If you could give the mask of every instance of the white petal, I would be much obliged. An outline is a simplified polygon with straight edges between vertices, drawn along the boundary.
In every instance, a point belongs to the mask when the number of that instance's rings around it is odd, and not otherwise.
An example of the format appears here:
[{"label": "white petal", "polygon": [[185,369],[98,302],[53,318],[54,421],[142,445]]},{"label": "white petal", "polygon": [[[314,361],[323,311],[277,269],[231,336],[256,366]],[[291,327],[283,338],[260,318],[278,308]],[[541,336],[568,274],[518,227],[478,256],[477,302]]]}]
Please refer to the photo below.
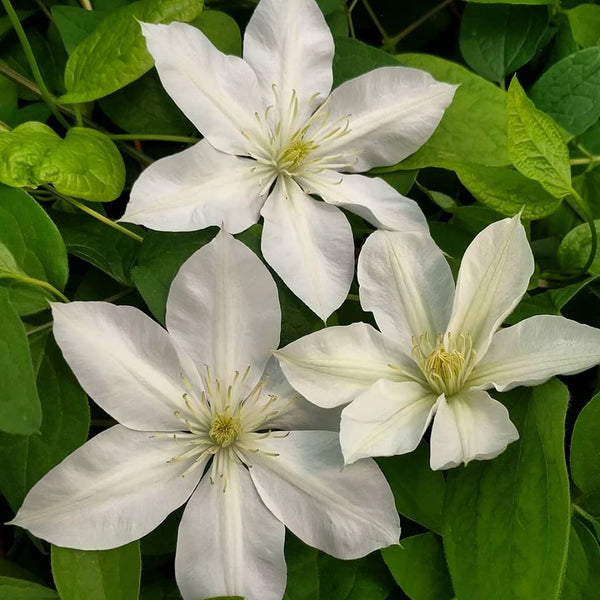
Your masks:
[{"label": "white petal", "polygon": [[205,228],[212,225],[221,226],[231,233],[239,233],[258,221],[264,198],[261,194],[267,181],[264,170],[257,166],[256,161],[226,154],[214,149],[205,139],[197,144],[179,153],[160,159],[148,167],[134,183],[128,205],[121,221],[140,224],[159,231],[191,231]]},{"label": "white petal", "polygon": [[375,382],[381,379],[386,379],[394,381],[421,380],[420,372],[414,362],[393,342],[366,323],[355,323],[348,326],[329,327],[308,335],[293,342],[275,353],[290,384],[311,402],[325,408],[336,407],[347,403],[366,390]]},{"label": "white petal", "polygon": [[85,391],[107,412],[121,423],[133,429],[152,431],[171,431],[179,429],[181,423],[174,417],[174,411],[182,408],[182,398],[185,391],[180,363],[169,333],[135,307],[113,305],[105,302],[72,302],[68,304],[53,303],[54,336],[66,360]]},{"label": "white petal", "polygon": [[365,457],[398,455],[413,451],[418,445],[433,416],[437,397],[428,389],[415,382],[394,382],[386,380],[379,380],[370,388],[362,393],[342,411],[340,440],[345,463],[349,464]]},{"label": "white petal", "polygon": [[375,319],[383,333],[397,341],[406,353],[410,353],[414,345],[414,339],[426,334],[433,344],[437,335],[445,330],[450,314],[454,290],[454,283],[450,268],[441,251],[428,234],[419,233],[405,233],[378,231],[369,236],[359,256],[358,267],[359,293],[363,309],[374,313]]},{"label": "white petal", "polygon": [[215,377],[224,385],[230,385],[236,371],[243,375],[248,366],[252,368],[245,382],[246,389],[251,389],[262,375],[268,360],[279,342],[281,316],[276,285],[268,270],[251,250],[222,230],[214,240],[196,252],[184,263],[173,281],[167,302],[166,319],[167,327],[178,343],[200,366],[208,365]]},{"label": "white petal", "polygon": [[559,316],[547,315],[539,315],[527,319],[494,334],[488,351],[477,365],[466,384],[472,386],[494,387],[500,391],[505,391],[521,385],[533,386],[542,383],[554,375],[560,374],[567,375],[578,373],[600,363],[600,330]]},{"label": "white petal", "polygon": [[431,434],[431,468],[435,470],[452,468],[461,464],[465,465],[472,460],[484,460],[494,458],[504,451],[509,444],[518,439],[519,435],[517,430],[510,420],[508,411],[501,403],[491,398],[487,392],[481,390],[469,389],[449,398],[439,397]]},{"label": "white petal", "polygon": [[403,196],[381,178],[338,173],[329,169],[315,175],[306,175],[297,179],[306,192],[319,194],[325,201],[331,204],[342,207],[362,217],[377,228],[406,232],[413,231],[427,233],[428,229],[426,219],[417,203]]},{"label": "white petal", "polygon": [[99,550],[117,547],[140,538],[154,529],[173,511],[186,501],[197,484],[203,470],[203,462],[185,476],[181,476],[190,466],[193,459],[169,462],[173,458],[182,454],[186,449],[170,437],[154,438],[150,433],[133,431],[117,425],[97,435],[55,467],[32,488],[12,523],[27,529],[35,535],[56,545],[87,550]]},{"label": "white petal", "polygon": [[334,46],[332,35],[319,8],[314,0],[262,0],[255,9],[246,29],[244,39],[244,59],[254,68],[268,105],[273,101],[273,84],[275,84],[279,98],[287,105],[293,89],[298,95],[300,117],[306,116],[317,106],[323,102],[331,89],[333,76],[332,69]]},{"label": "white petal", "polygon": [[343,136],[332,139],[319,150],[322,155],[335,155],[340,153],[351,161],[356,160],[351,170],[361,172],[374,167],[396,164],[414,152],[426,142],[437,127],[446,109],[451,102],[457,86],[438,82],[424,71],[399,66],[379,68],[344,83],[334,90],[326,103],[317,111],[316,115],[328,114],[328,122],[347,118],[349,122],[349,132]]},{"label": "white petal", "polygon": [[447,330],[454,335],[470,335],[479,360],[484,356],[493,334],[518,303],[525,292],[534,268],[534,259],[526,237],[525,231],[518,215],[510,219],[504,219],[490,225],[477,235],[465,252],[458,275],[453,310]]},{"label": "white petal", "polygon": [[142,23],[142,32],[145,36],[148,50],[153,57],[163,86],[179,107],[214,147],[233,154],[245,154],[248,147],[247,141],[242,132],[255,128],[255,111],[262,112],[262,101],[256,76],[250,66],[238,57],[226,55],[217,50],[203,33],[193,26],[177,22],[167,25]]},{"label": "white petal", "polygon": [[337,433],[318,431],[294,431],[284,438],[267,438],[259,445],[262,450],[279,454],[276,456],[268,456],[260,452],[254,455],[250,474],[264,503],[296,535],[306,543],[339,558],[347,559],[361,557],[376,549],[398,543],[399,521],[390,487],[373,460],[367,459],[342,469],[343,463]]},{"label": "white petal", "polygon": [[232,464],[227,475],[227,486],[224,492],[221,481],[211,485],[209,477],[204,477],[186,507],[179,528],[175,565],[177,582],[184,600],[203,600],[208,597],[236,595],[242,596],[247,600],[282,600],[286,581],[286,567],[284,557],[284,545],[285,527],[263,504],[245,468]]},{"label": "white petal", "polygon": [[325,321],[345,300],[353,277],[354,265],[354,244],[350,226],[346,218],[339,209],[313,199],[302,192],[296,183],[281,176],[261,212],[264,219],[261,249],[265,258],[292,291],[312,310]]}]

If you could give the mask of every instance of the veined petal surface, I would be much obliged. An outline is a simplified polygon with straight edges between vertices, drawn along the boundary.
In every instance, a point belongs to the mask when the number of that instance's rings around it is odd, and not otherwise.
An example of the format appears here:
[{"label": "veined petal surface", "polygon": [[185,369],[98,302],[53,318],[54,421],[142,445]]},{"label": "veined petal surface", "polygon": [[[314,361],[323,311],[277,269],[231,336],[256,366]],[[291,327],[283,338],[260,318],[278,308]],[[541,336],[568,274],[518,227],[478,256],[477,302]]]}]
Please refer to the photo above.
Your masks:
[{"label": "veined petal surface", "polygon": [[279,456],[269,456],[259,451],[254,456],[250,474],[262,499],[272,512],[296,535],[305,542],[338,558],[348,559],[361,557],[376,549],[398,543],[400,530],[398,516],[391,491],[382,473],[372,460],[366,459],[344,469],[337,433],[321,431],[292,431],[285,437],[270,437],[260,442],[260,449]]},{"label": "veined petal surface", "polygon": [[499,331],[494,334],[488,351],[477,365],[466,384],[470,386],[494,387],[500,391],[505,391],[521,385],[537,385],[558,374],[570,375],[580,372],[600,363],[600,330],[559,316],[549,315],[539,315],[524,320],[511,327]]},{"label": "veined petal surface", "polygon": [[454,282],[450,268],[442,252],[428,234],[375,231],[365,242],[358,261],[359,296],[364,311],[372,311],[379,327],[384,334],[398,342],[405,352],[409,353],[420,336],[426,335],[433,345],[437,335],[445,330],[451,310],[454,291]]},{"label": "veined petal surface", "polygon": [[167,327],[178,343],[195,361],[201,370],[206,364],[223,386],[229,385],[236,371],[243,375],[250,365],[251,370],[245,381],[246,390],[250,390],[260,378],[273,350],[278,347],[281,315],[276,284],[267,269],[249,248],[222,230],[214,240],[196,252],[184,263],[172,283],[167,302],[166,319]]},{"label": "veined petal surface", "polygon": [[447,398],[443,395],[439,397],[431,433],[431,451],[430,466],[435,470],[452,468],[462,464],[466,464],[472,460],[482,460],[494,458],[504,451],[508,444],[518,439],[519,435],[517,430],[510,420],[507,409],[483,390],[470,389],[461,391],[460,394]]},{"label": "veined petal surface", "polygon": [[242,596],[247,600],[280,600],[284,592],[286,580],[286,568],[284,556],[285,527],[265,506],[258,495],[246,469],[238,464],[231,464],[227,474],[227,487],[223,492],[223,480],[218,480],[212,485],[208,476],[204,477],[186,507],[179,528],[175,565],[177,582],[184,600],[203,600],[208,597],[236,595]]},{"label": "veined petal surface", "polygon": [[418,445],[431,421],[437,398],[431,390],[415,382],[394,382],[382,379],[361,394],[342,411],[340,431],[340,442],[346,465],[365,457],[398,455],[413,451]]},{"label": "veined petal surface", "polygon": [[263,184],[268,182],[263,178],[263,172],[254,160],[223,153],[213,148],[205,139],[193,146],[176,154],[158,160],[143,171],[132,187],[130,199],[121,221],[140,224],[159,231],[192,231],[215,225],[221,226],[230,233],[237,233],[244,230],[259,220],[261,208],[265,201]]},{"label": "veined petal surface", "polygon": [[355,397],[369,388],[379,379],[388,379],[394,381],[418,380],[423,379],[416,364],[393,342],[369,325],[364,323],[355,323],[350,325],[326,328],[303,337],[293,342],[276,352],[276,356],[280,362],[283,372],[293,388],[297,390],[311,402],[325,408],[337,407],[352,401]]},{"label": "veined petal surface", "polygon": [[256,75],[250,66],[238,57],[226,55],[216,49],[203,33],[191,25],[175,22],[168,25],[142,23],[142,32],[145,36],[148,50],[155,60],[155,65],[164,88],[179,107],[212,145],[222,151],[234,154],[246,154],[248,146],[247,141],[242,132],[251,130],[255,125],[254,112],[262,112],[263,104]]},{"label": "veined petal surface", "polygon": [[304,193],[293,180],[281,175],[261,212],[264,219],[261,247],[264,257],[291,290],[312,310],[325,321],[345,300],[353,277],[354,265],[354,245],[350,225],[340,209],[312,199]]},{"label": "veined petal surface", "polygon": [[53,332],[65,358],[83,388],[99,406],[122,424],[133,429],[149,431],[177,431],[181,424],[173,415],[176,410],[185,411],[182,398],[185,392],[179,358],[167,331],[139,310],[129,306],[119,306],[104,302],[72,302],[68,304],[52,303],[52,309],[54,322]]},{"label": "veined petal surface", "polygon": [[200,479],[203,469],[202,463],[186,476],[182,475],[191,464],[190,460],[167,462],[184,451],[172,437],[153,437],[151,433],[133,431],[118,425],[97,435],[70,455],[41,479],[30,491],[12,523],[25,528],[36,536],[61,546],[86,550],[99,550],[117,547],[142,537],[157,527],[168,515],[187,500]]},{"label": "veined petal surface", "polygon": [[346,135],[333,139],[319,150],[324,155],[341,154],[355,164],[348,169],[357,172],[366,171],[374,167],[391,165],[399,162],[420,148],[431,136],[441,120],[445,110],[451,102],[457,86],[438,82],[426,71],[399,66],[379,68],[345,82],[335,89],[327,101],[315,114],[327,114],[330,121],[347,118],[349,122],[349,131]]}]

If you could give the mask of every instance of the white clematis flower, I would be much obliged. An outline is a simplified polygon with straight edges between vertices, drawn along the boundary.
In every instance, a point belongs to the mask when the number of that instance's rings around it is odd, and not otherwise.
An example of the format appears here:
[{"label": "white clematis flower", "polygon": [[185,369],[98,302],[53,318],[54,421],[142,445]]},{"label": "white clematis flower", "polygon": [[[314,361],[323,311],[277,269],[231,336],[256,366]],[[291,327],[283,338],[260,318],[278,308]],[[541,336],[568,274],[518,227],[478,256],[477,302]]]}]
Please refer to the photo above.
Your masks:
[{"label": "white clematis flower", "polygon": [[[416,203],[400,195],[383,180],[354,174],[374,167],[395,164],[417,150],[433,133],[453,97],[456,86],[437,82],[427,72],[398,66],[378,69],[342,84],[331,93],[334,44],[330,31],[315,0],[260,0],[244,35],[244,59],[220,53],[198,29],[180,22],[167,25],[141,24],[164,88],[206,139],[193,147],[152,164],[134,184],[129,204],[122,220],[165,231],[187,231],[218,225],[235,234],[264,218],[261,253],[292,291],[324,320],[344,301],[354,274],[354,248],[350,225],[338,206],[356,213],[377,227],[401,231],[426,231],[426,222]],[[318,194],[325,202],[316,201],[309,195]]]},{"label": "white clematis flower", "polygon": [[497,456],[519,437],[505,407],[484,391],[493,387],[502,392],[521,385],[534,386],[557,374],[574,374],[600,363],[600,330],[555,315],[534,316],[506,329],[498,329],[525,293],[535,262],[518,216],[494,223],[477,235],[464,254],[455,289],[451,271],[440,249],[428,236],[381,231],[371,234],[359,256],[358,273],[362,308],[373,312],[381,333],[365,323],[325,329],[295,341],[276,353],[288,381],[307,399],[324,408],[351,403],[342,411],[340,436],[346,464],[367,456],[386,456],[407,453],[416,448],[432,420],[430,467],[439,470]]},{"label": "white clematis flower", "polygon": [[98,302],[77,302],[53,306],[55,337],[80,383],[95,401],[121,424],[100,433],[64,460],[33,487],[12,522],[57,545],[85,549],[114,548],[146,535],[164,520],[168,514],[188,501],[179,529],[176,558],[176,579],[185,600],[237,594],[249,600],[281,600],[285,589],[284,524],[307,543],[340,558],[354,558],[399,541],[399,521],[390,487],[373,461],[366,460],[344,470],[337,432],[324,430],[340,415],[319,409],[298,397],[286,382],[271,355],[280,337],[280,311],[276,287],[271,275],[252,252],[228,234],[220,233],[215,240],[191,256],[174,279],[167,304],[167,331],[135,308]]}]

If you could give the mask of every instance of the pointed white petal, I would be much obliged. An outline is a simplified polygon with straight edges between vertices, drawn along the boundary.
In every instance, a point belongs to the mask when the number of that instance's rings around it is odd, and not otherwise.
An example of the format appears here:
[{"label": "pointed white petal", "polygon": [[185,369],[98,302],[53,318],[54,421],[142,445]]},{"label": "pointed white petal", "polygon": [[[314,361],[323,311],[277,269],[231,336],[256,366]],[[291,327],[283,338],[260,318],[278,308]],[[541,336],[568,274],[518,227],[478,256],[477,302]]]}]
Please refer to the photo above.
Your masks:
[{"label": "pointed white petal", "polygon": [[331,139],[318,150],[324,156],[341,154],[349,161],[356,161],[351,170],[361,172],[377,166],[391,165],[399,162],[414,152],[426,142],[437,127],[446,109],[451,102],[457,86],[438,82],[424,71],[399,66],[379,68],[344,83],[334,90],[326,103],[317,111],[316,115],[327,114],[329,122],[349,119],[349,132],[343,136]]},{"label": "pointed white petal", "polygon": [[505,391],[521,385],[533,386],[542,383],[551,377],[560,374],[566,375],[578,373],[600,363],[600,330],[559,316],[547,315],[539,315],[524,320],[515,325],[495,333],[488,351],[477,365],[466,384],[472,386],[494,387],[500,391]]},{"label": "pointed white petal", "polygon": [[263,504],[245,468],[233,463],[229,470],[225,492],[221,480],[211,485],[209,477],[204,477],[186,507],[179,528],[175,565],[177,582],[184,600],[199,600],[209,597],[239,595],[248,600],[280,600],[284,592],[286,580],[286,567],[284,557],[284,545],[285,527]]},{"label": "pointed white petal", "polygon": [[167,327],[178,343],[195,361],[198,366],[208,365],[214,375],[224,386],[229,385],[236,371],[243,375],[248,366],[252,368],[244,384],[249,390],[260,378],[273,350],[278,347],[281,315],[276,285],[268,270],[251,250],[222,230],[214,240],[196,252],[184,263],[172,283],[167,303],[166,318]]},{"label": "pointed white petal", "polygon": [[425,217],[416,202],[403,196],[382,179],[377,177],[368,177],[360,175],[342,174],[330,170],[326,170],[321,173],[299,177],[298,181],[306,192],[319,194],[325,201],[331,204],[342,207],[362,217],[377,228],[406,232],[413,231],[428,233],[427,223]]},{"label": "pointed white petal", "polygon": [[450,315],[454,290],[454,283],[450,268],[441,251],[428,234],[419,233],[405,233],[378,231],[369,236],[359,256],[358,267],[359,293],[363,309],[374,313],[375,319],[383,333],[397,341],[406,353],[410,353],[414,345],[414,339],[426,334],[430,342],[435,343],[436,336],[445,330]]},{"label": "pointed white petal", "polygon": [[140,224],[158,231],[191,231],[205,228],[213,225],[222,226],[231,233],[237,233],[244,230],[259,220],[260,210],[265,200],[261,195],[268,180],[265,173],[254,160],[242,158],[216,151],[205,139],[197,144],[179,153],[160,159],[148,167],[134,183],[125,213],[120,220]]},{"label": "pointed white petal", "polygon": [[398,455],[413,451],[418,445],[433,416],[437,396],[426,388],[415,382],[394,382],[386,380],[379,380],[370,388],[361,394],[342,411],[340,434],[341,446],[346,465],[365,457]]},{"label": "pointed white petal", "polygon": [[490,225],[477,235],[465,252],[458,275],[453,310],[447,330],[454,335],[470,335],[479,360],[484,356],[493,334],[518,303],[525,292],[534,268],[534,259],[526,237],[525,231],[518,215],[512,218],[501,220]]},{"label": "pointed white petal", "polygon": [[421,380],[420,372],[416,364],[393,342],[366,323],[355,323],[348,326],[330,327],[300,338],[275,353],[290,384],[311,402],[326,409],[348,403],[380,379],[386,379],[394,381]]},{"label": "pointed white petal", "polygon": [[318,6],[314,0],[262,0],[256,8],[247,26],[244,37],[244,58],[255,71],[262,89],[267,105],[273,103],[273,83],[283,104],[287,107],[293,89],[296,93],[299,101],[300,118],[307,116],[317,106],[323,102],[331,89],[333,76],[332,69],[334,46],[332,35]]},{"label": "pointed white petal", "polygon": [[217,50],[203,33],[193,26],[177,22],[168,25],[141,23],[142,32],[145,36],[148,50],[153,57],[163,86],[179,107],[213,146],[224,152],[235,154],[245,154],[248,147],[247,141],[242,132],[252,130],[255,125],[255,111],[262,112],[262,100],[256,76],[250,66],[238,57],[226,55]]},{"label": "pointed white petal", "polygon": [[173,458],[182,454],[186,448],[171,438],[153,438],[151,433],[133,431],[117,425],[97,435],[55,467],[31,489],[12,523],[27,529],[35,535],[56,545],[86,550],[114,548],[140,538],[154,529],[173,511],[186,501],[197,484],[203,471],[203,463],[186,475],[182,474],[192,465],[193,459],[169,462]]},{"label": "pointed white petal", "polygon": [[279,455],[269,456],[259,452],[253,456],[250,474],[264,503],[291,531],[306,543],[339,558],[347,559],[361,557],[376,549],[398,543],[399,521],[391,489],[377,466],[370,458],[344,468],[337,433],[320,431],[294,431],[284,438],[269,437],[261,442],[260,449]]},{"label": "pointed white petal", "polygon": [[179,360],[169,335],[164,329],[136,308],[114,305],[104,302],[72,302],[68,304],[52,303],[54,323],[53,332],[65,358],[84,390],[107,412],[121,423],[133,429],[152,431],[177,431],[181,424],[174,416],[174,411],[182,408],[182,397],[185,392]]},{"label": "pointed white petal", "polygon": [[431,434],[431,451],[430,466],[435,470],[452,468],[461,464],[465,465],[472,460],[484,460],[494,458],[504,451],[509,444],[518,439],[519,435],[517,430],[510,420],[508,411],[501,403],[491,398],[487,392],[481,390],[469,389],[449,398],[439,396]]},{"label": "pointed white petal", "polygon": [[261,249],[265,258],[292,291],[312,310],[325,321],[345,300],[353,277],[354,265],[354,244],[350,226],[346,218],[339,209],[313,199],[306,195],[294,181],[281,176],[261,211],[264,221]]}]

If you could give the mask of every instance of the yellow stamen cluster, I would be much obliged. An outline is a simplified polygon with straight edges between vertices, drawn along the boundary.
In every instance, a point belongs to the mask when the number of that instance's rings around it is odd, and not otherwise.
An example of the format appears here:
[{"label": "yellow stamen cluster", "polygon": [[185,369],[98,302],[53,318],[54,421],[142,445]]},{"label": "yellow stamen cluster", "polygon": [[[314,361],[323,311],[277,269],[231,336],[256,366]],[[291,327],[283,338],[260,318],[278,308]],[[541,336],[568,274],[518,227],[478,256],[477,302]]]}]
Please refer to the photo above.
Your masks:
[{"label": "yellow stamen cluster", "polygon": [[225,448],[231,446],[239,437],[241,433],[241,428],[240,417],[226,412],[222,412],[216,414],[213,418],[209,432],[210,438],[218,445]]},{"label": "yellow stamen cluster", "polygon": [[313,141],[305,140],[301,130],[293,136],[288,145],[277,159],[278,168],[281,171],[293,172],[301,165],[306,157],[319,147]]}]

